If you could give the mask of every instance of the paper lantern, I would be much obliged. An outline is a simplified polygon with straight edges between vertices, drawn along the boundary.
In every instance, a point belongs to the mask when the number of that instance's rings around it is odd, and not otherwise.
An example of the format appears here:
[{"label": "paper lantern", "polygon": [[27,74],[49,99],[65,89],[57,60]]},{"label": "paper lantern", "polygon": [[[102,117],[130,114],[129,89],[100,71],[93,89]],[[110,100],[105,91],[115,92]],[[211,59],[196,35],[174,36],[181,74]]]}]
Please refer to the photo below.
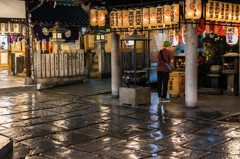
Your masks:
[{"label": "paper lantern", "polygon": [[98,12],[97,9],[92,9],[91,8],[89,17],[90,19],[90,25],[93,26],[97,26],[98,24],[98,20],[97,22],[98,18],[97,20],[98,16]]},{"label": "paper lantern", "polygon": [[177,25],[179,22],[179,4],[172,4],[171,7],[171,24],[173,25]]},{"label": "paper lantern", "polygon": [[98,10],[98,26],[100,27],[104,27],[106,23],[106,18],[105,11],[103,10]]},{"label": "paper lantern", "polygon": [[164,23],[166,27],[167,25],[167,27],[171,25],[171,5],[164,5],[164,10],[163,8],[164,14]]},{"label": "paper lantern", "polygon": [[226,42],[230,45],[236,45],[238,41],[238,29],[234,27],[228,27],[226,33]]},{"label": "paper lantern", "polygon": [[149,11],[150,9],[150,25],[149,25],[151,29],[157,28],[156,27],[156,7],[150,7]]},{"label": "paper lantern", "polygon": [[221,2],[219,2],[219,15],[217,21],[218,23],[223,22],[225,22],[224,18],[225,12],[225,3]]},{"label": "paper lantern", "polygon": [[230,4],[230,8],[229,21],[228,22],[230,23],[234,21],[234,17],[235,9],[234,4]]},{"label": "paper lantern", "polygon": [[116,28],[122,28],[123,26],[123,11],[120,10],[116,12]]},{"label": "paper lantern", "polygon": [[130,11],[126,10],[123,10],[123,28],[127,29],[129,26],[129,17],[128,12]]},{"label": "paper lantern", "polygon": [[135,18],[134,13],[134,9],[129,9],[128,15],[129,21],[129,27],[130,29],[134,29],[134,16]]},{"label": "paper lantern", "polygon": [[187,20],[192,19],[193,19],[194,14],[195,4],[194,0],[186,0],[185,3],[185,19],[189,19]]},{"label": "paper lantern", "polygon": [[206,21],[208,21],[208,22],[213,20],[214,16],[214,3],[215,5],[214,1],[210,0],[209,0],[206,7]]},{"label": "paper lantern", "polygon": [[220,3],[217,1],[213,1],[214,5],[214,12],[212,21],[215,22],[218,20],[220,11]]},{"label": "paper lantern", "polygon": [[225,3],[225,20],[226,22],[230,22],[231,20],[231,4],[229,3]]},{"label": "paper lantern", "polygon": [[140,9],[136,9],[134,13],[135,17],[133,18],[135,18],[135,22],[134,23],[135,27],[133,28],[137,29],[141,29],[142,25],[142,10]]},{"label": "paper lantern", "polygon": [[112,28],[116,28],[116,20],[115,15],[116,17],[116,11],[111,11],[110,14],[110,27]]},{"label": "paper lantern", "polygon": [[195,7],[194,12],[194,20],[196,21],[201,18],[202,14],[202,0],[195,0],[194,9]]},{"label": "paper lantern", "polygon": [[157,29],[162,29],[163,27],[164,22],[163,21],[163,6],[159,6],[157,7],[156,8],[156,19]]},{"label": "paper lantern", "polygon": [[173,29],[169,30],[169,40],[172,46],[177,46],[178,44],[178,36],[176,34],[176,30],[171,30]]},{"label": "paper lantern", "polygon": [[143,28],[145,28],[145,29],[149,27],[149,8],[144,8],[142,9],[143,23]]},{"label": "paper lantern", "polygon": [[234,7],[235,8],[234,11],[234,18],[233,22],[235,23],[239,23],[239,17],[240,13],[239,15],[240,9],[240,5],[235,4]]}]

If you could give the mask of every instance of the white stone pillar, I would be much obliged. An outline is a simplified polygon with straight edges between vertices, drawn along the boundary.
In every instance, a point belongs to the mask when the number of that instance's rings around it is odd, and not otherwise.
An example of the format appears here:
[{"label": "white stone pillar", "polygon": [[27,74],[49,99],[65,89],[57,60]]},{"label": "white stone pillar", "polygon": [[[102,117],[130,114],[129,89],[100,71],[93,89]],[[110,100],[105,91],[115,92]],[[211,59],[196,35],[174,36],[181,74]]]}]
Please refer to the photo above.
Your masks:
[{"label": "white stone pillar", "polygon": [[120,57],[119,40],[119,35],[115,33],[117,32],[112,32],[111,35],[111,72],[112,88],[112,97],[119,97],[120,80]]},{"label": "white stone pillar", "polygon": [[193,24],[186,24],[186,53],[185,60],[186,64],[185,73],[185,103],[186,107],[196,107],[197,105],[197,53],[198,38],[197,31],[197,27],[194,27]]},{"label": "white stone pillar", "polygon": [[105,57],[105,43],[108,41],[104,40],[98,40],[96,41],[95,42],[95,47],[96,53],[98,57],[98,75],[101,79],[102,78],[105,76],[105,62],[106,64]]}]

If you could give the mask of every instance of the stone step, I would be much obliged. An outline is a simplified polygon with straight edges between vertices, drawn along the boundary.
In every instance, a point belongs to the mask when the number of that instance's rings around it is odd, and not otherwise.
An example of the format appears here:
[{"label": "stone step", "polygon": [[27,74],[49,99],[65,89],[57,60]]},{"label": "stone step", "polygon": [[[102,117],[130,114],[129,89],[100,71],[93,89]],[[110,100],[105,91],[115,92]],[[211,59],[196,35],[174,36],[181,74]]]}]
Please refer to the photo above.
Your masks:
[{"label": "stone step", "polygon": [[13,141],[11,139],[4,136],[0,135],[0,158],[3,158],[9,153],[13,150]]}]

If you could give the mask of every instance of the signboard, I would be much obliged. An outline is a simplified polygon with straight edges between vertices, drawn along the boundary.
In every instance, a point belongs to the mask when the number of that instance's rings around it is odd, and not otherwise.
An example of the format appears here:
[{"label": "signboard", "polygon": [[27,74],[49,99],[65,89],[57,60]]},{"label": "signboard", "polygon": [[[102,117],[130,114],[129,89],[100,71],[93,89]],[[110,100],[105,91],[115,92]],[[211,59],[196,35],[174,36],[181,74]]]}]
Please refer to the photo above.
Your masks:
[{"label": "signboard", "polygon": [[0,13],[0,18],[13,18],[26,19],[26,12],[25,5],[25,1],[13,0],[1,0],[0,3],[1,8]]}]

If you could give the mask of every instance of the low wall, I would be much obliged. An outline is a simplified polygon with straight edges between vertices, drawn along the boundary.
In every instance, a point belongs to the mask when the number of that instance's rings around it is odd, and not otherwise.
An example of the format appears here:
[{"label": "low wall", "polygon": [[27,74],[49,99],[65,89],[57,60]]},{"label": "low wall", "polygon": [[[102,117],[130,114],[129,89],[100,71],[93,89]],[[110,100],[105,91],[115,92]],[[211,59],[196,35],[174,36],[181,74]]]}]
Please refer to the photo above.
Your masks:
[{"label": "low wall", "polygon": [[70,53],[48,54],[41,54],[39,50],[35,53],[34,60],[35,79],[37,85],[37,89],[39,90],[53,87],[57,85],[71,83],[80,81],[84,80],[84,52],[79,50],[78,53]]}]

